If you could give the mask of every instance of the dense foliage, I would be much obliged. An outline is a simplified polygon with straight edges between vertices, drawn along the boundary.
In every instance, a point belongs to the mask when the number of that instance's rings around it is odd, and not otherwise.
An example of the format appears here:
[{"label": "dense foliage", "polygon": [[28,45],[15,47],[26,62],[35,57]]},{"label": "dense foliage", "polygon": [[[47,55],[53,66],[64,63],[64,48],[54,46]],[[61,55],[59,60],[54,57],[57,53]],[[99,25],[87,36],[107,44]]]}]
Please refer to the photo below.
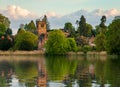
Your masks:
[{"label": "dense foliage", "polygon": [[68,48],[67,44],[67,40],[64,34],[61,30],[54,30],[50,32],[48,38],[46,45],[46,53],[49,54],[58,54],[62,55],[66,53],[67,51],[67,46]]},{"label": "dense foliage", "polygon": [[69,33],[69,37],[74,37],[75,35],[75,29],[72,24],[73,23],[68,22],[66,23],[65,23],[64,27],[64,31]]},{"label": "dense foliage", "polygon": [[1,14],[0,15],[0,37],[5,34],[6,30],[9,28],[10,24],[10,23],[9,19]]},{"label": "dense foliage", "polygon": [[97,35],[95,39],[95,42],[97,51],[105,51],[105,35],[102,33],[101,33]]},{"label": "dense foliage", "polygon": [[7,30],[8,27],[9,29],[10,23],[9,19],[1,14],[0,15],[0,24],[3,24]]},{"label": "dense foliage", "polygon": [[77,46],[75,41],[74,38],[69,38],[67,39],[68,43],[68,51],[76,51],[77,50]]},{"label": "dense foliage", "polygon": [[12,38],[9,36],[2,36],[2,38],[0,38],[0,50],[6,51],[6,50],[10,49],[13,45],[13,38]]},{"label": "dense foliage", "polygon": [[20,30],[15,39],[15,44],[14,49],[17,50],[29,50],[27,51],[32,50],[37,46],[38,37],[32,33],[28,31],[22,30]]},{"label": "dense foliage", "polygon": [[119,54],[120,56],[120,19],[116,20],[115,20],[109,25],[108,30],[106,37],[106,48],[108,53],[113,54]]},{"label": "dense foliage", "polygon": [[76,21],[78,24],[78,30],[77,31],[79,32],[80,36],[84,36],[87,37],[91,36],[92,32],[92,25],[91,25],[87,23],[86,22],[86,18],[82,15],[79,22],[78,20]]}]

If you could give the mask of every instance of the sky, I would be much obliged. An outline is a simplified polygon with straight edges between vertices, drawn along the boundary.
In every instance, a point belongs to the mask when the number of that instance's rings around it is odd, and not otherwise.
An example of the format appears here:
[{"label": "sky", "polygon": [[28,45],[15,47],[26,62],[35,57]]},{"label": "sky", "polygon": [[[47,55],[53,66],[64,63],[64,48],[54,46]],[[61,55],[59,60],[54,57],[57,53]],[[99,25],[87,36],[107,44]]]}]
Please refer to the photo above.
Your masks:
[{"label": "sky", "polygon": [[105,10],[114,8],[119,9],[120,9],[120,0],[0,0],[0,8],[6,9],[5,8],[9,5],[13,5],[20,6],[22,8],[29,10],[31,12],[35,13],[39,15],[42,15],[46,13],[47,12],[54,12],[58,14],[64,15],[78,10],[81,9],[93,10],[97,8],[97,9],[101,9]]},{"label": "sky", "polygon": [[[66,19],[66,21],[65,21],[64,16],[70,15],[78,11],[82,12],[81,10],[88,12],[88,16],[87,14],[88,18],[93,11],[94,13],[95,14],[97,14],[99,16],[106,14],[104,15],[111,15],[113,16],[120,15],[120,0],[0,0],[0,13],[1,13],[9,18],[11,22],[11,28],[13,28],[16,33],[17,28],[19,27],[20,23],[24,23],[30,21],[30,20],[34,20],[44,15],[45,13],[48,17],[48,20],[49,18],[52,25],[51,26],[52,28],[63,27],[63,24],[58,22],[60,18],[61,22],[65,22],[70,20]],[[58,26],[55,26],[55,22],[56,23],[62,24]],[[95,13],[95,12],[99,12],[97,13]],[[75,16],[77,15],[75,14],[74,14]],[[73,20],[71,21],[72,23],[73,21]],[[81,14],[82,16],[82,13]]]}]

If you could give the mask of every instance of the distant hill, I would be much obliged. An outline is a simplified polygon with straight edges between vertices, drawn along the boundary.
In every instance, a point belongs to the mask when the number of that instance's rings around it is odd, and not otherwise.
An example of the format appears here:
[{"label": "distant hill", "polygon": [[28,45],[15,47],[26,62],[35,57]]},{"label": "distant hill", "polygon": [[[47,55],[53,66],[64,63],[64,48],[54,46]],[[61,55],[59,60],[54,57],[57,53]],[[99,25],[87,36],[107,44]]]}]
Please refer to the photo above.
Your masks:
[{"label": "distant hill", "polygon": [[75,22],[77,21],[75,20],[80,20],[81,15],[84,15],[86,19],[87,23],[94,25],[93,26],[93,27],[99,24],[100,22],[101,17],[104,15],[107,17],[106,25],[108,25],[110,22],[111,24],[111,22],[115,16],[120,15],[120,11],[119,11],[115,9],[105,10],[106,11],[99,9],[95,9],[97,10],[89,11],[85,10],[81,10],[74,12],[70,14],[65,15],[60,17],[54,16],[55,17],[50,17],[49,19],[51,27],[52,28],[63,28],[65,23],[67,22],[71,22],[74,26],[76,26]]}]

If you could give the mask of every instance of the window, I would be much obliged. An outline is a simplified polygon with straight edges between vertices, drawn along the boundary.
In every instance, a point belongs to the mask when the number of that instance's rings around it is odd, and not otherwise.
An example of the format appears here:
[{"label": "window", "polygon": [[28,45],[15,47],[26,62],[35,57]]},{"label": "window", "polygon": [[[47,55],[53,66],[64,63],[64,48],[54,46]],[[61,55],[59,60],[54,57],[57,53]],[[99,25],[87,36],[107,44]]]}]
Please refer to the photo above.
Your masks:
[{"label": "window", "polygon": [[41,27],[44,27],[44,24],[41,24]]}]

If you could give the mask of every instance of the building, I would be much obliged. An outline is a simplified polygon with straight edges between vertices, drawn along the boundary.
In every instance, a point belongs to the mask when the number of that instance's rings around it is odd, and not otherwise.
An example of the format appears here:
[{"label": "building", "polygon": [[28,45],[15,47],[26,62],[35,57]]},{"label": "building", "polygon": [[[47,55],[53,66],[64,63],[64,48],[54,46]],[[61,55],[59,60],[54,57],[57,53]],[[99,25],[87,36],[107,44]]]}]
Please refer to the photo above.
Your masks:
[{"label": "building", "polygon": [[43,50],[44,45],[47,39],[47,31],[46,27],[47,25],[46,21],[42,19],[43,20],[37,19],[36,21],[36,25],[38,37],[39,41],[38,39],[38,48],[39,50]]}]

